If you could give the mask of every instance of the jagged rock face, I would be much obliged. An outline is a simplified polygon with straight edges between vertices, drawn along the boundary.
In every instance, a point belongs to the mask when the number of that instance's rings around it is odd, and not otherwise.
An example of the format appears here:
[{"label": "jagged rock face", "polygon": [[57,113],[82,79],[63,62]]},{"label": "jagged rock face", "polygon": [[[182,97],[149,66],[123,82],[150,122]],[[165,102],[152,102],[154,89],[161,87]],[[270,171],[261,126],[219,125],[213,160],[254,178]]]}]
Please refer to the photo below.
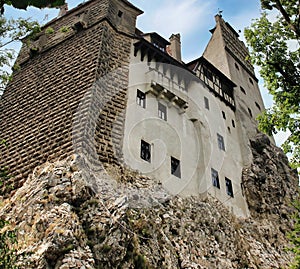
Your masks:
[{"label": "jagged rock face", "polygon": [[[106,183],[97,182],[91,183],[90,174],[83,170],[79,169],[78,162],[74,156],[52,164],[47,163],[35,170],[25,183],[10,199],[4,200],[0,210],[0,215],[5,216],[12,226],[18,228],[19,253],[27,253],[21,263],[23,268],[47,269],[90,268],[232,268],[282,268],[292,261],[292,255],[284,250],[288,243],[285,234],[290,220],[282,221],[278,218],[268,217],[273,215],[272,207],[282,210],[287,214],[290,210],[285,203],[294,197],[294,192],[287,189],[284,197],[271,196],[272,188],[266,188],[259,190],[253,182],[258,179],[251,171],[260,166],[256,155],[256,142],[252,142],[255,164],[244,173],[245,192],[254,218],[246,219],[237,219],[221,204],[212,198],[202,199],[195,197],[186,198],[166,197],[155,204],[143,203],[142,208],[135,208],[130,195],[120,191],[120,185],[113,189]],[[140,180],[132,180],[137,174],[123,171],[130,180],[131,189],[149,187],[146,178],[136,187]],[[261,151],[264,163],[271,162],[266,155],[274,159],[272,146],[267,145]],[[274,182],[293,189],[292,177],[289,182],[277,172]],[[269,205],[270,209],[262,211],[254,199],[260,199],[266,203],[273,202],[278,204]],[[278,164],[287,175],[292,175],[282,157],[278,155]],[[117,169],[106,167],[112,174]],[[251,196],[248,187],[252,189],[256,196]],[[272,182],[265,170],[266,179]],[[107,176],[103,170],[102,178]],[[132,195],[134,201],[136,195]],[[261,205],[265,210],[266,206]]]},{"label": "jagged rock face", "polygon": [[252,217],[259,218],[278,218],[283,222],[289,222],[288,218],[292,213],[291,203],[297,199],[298,195],[298,185],[299,179],[296,171],[294,171],[289,167],[287,158],[281,149],[270,144],[270,141],[266,135],[259,133],[256,138],[250,141],[253,157],[253,161],[252,166],[243,170],[243,184],[248,204]]}]

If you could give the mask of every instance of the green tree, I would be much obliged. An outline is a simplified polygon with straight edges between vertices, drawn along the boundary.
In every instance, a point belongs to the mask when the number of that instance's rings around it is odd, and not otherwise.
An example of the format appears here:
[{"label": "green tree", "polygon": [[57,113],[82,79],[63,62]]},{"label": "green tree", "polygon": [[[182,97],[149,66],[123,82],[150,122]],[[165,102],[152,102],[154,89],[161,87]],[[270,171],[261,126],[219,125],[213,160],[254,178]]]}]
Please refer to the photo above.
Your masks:
[{"label": "green tree", "polygon": [[273,97],[274,105],[258,117],[260,129],[270,135],[280,130],[287,131],[291,133],[282,146],[285,152],[292,154],[291,163],[295,168],[300,167],[300,121],[299,117],[300,99],[300,4],[299,0],[261,0],[261,6],[263,11],[260,18],[255,20],[251,26],[245,30],[245,36],[250,49],[251,58],[253,63],[260,67],[260,74],[264,80],[265,86]]},{"label": "green tree", "polygon": [[20,18],[18,19],[7,19],[4,17],[0,17],[0,94],[2,93],[6,85],[11,78],[10,73],[11,75],[11,68],[16,54],[14,50],[8,47],[9,44],[15,41],[19,41],[23,38],[28,35],[34,36],[36,34],[41,31],[40,27],[38,22],[27,19]]},{"label": "green tree", "polygon": [[5,13],[4,12],[4,5],[10,5],[16,8],[21,9],[25,9],[29,6],[33,6],[39,8],[50,7],[54,7],[61,6],[65,4],[65,0],[1,0],[0,2],[0,6],[1,14]]}]

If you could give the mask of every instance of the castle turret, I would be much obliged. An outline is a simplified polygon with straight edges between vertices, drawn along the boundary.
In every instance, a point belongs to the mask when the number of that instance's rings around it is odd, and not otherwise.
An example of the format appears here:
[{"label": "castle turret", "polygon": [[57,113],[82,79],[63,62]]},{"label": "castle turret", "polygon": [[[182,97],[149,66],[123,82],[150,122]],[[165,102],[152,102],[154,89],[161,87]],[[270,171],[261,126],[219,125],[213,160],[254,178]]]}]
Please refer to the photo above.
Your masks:
[{"label": "castle turret", "polygon": [[[119,119],[117,124],[119,132],[114,135],[116,142],[122,138],[122,112],[125,106],[129,59],[133,39],[135,34],[136,17],[143,12],[125,0],[119,1],[92,0],[82,4],[45,25],[35,39],[26,40],[16,60],[20,68],[14,72],[12,82],[10,82],[1,98],[0,107],[0,122],[1,138],[7,141],[8,147],[1,146],[1,167],[7,167],[12,173],[17,188],[22,182],[35,167],[49,160],[61,159],[74,153],[74,147],[89,155],[98,154],[95,157],[107,162],[118,162],[113,154],[111,138],[112,123]],[[94,113],[94,117],[99,117],[97,126],[92,126],[95,132],[95,137],[84,138],[75,132],[88,129],[85,125],[89,124],[88,120],[92,117],[84,113],[92,113],[89,107],[78,112],[79,106],[83,101],[93,97],[95,87],[101,88],[96,92],[105,97],[102,101],[109,100],[109,105],[105,106],[100,114]],[[104,75],[118,68],[119,72],[114,76],[114,81],[108,80],[106,85],[97,85],[97,81]],[[96,140],[98,144],[98,152],[92,152],[88,145]],[[79,120],[75,118],[76,111],[83,117]],[[117,154],[121,155],[121,149],[115,148]]]},{"label": "castle turret", "polygon": [[[248,146],[250,138],[254,137],[257,133],[257,123],[256,118],[265,108],[259,88],[258,84],[258,80],[255,75],[254,68],[249,59],[249,52],[243,41],[239,40],[239,34],[233,29],[229,23],[225,22],[221,15],[215,15],[216,25],[211,31],[212,35],[210,40],[203,54],[202,55],[236,84],[234,95],[236,106],[237,125],[239,126],[240,139],[240,143],[243,148],[244,164],[249,163],[249,159],[251,154]],[[272,136],[270,140],[274,141]]]}]

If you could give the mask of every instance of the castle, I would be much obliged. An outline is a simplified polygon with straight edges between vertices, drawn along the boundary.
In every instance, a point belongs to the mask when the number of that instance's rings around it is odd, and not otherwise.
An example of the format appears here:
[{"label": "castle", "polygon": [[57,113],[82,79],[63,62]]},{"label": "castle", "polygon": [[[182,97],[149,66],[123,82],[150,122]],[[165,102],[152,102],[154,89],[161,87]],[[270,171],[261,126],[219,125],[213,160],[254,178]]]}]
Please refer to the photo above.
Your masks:
[{"label": "castle", "polygon": [[242,170],[250,164],[252,159],[249,141],[257,132],[256,116],[264,110],[264,106],[253,67],[247,58],[248,51],[238,34],[220,15],[215,16],[216,26],[211,30],[212,36],[202,56],[189,63],[182,62],[180,34],[173,34],[168,41],[156,33],[144,33],[136,28],[136,18],[143,12],[125,0],[90,0],[69,11],[45,25],[36,37],[23,45],[16,62],[19,66],[1,98],[0,107],[0,120],[1,139],[8,141],[8,147],[1,145],[1,166],[7,166],[13,175],[15,187],[19,187],[35,167],[47,161],[66,157],[73,153],[83,154],[91,162],[120,164],[153,178],[173,195],[213,195],[239,216],[248,216],[249,212],[243,192]]}]

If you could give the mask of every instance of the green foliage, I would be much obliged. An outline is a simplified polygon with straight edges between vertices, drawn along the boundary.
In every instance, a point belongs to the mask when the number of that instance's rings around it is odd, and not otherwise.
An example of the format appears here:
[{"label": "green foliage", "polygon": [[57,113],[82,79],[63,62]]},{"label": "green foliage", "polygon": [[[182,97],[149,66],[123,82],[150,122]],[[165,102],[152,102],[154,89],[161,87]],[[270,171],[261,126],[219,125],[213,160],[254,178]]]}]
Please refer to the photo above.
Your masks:
[{"label": "green foliage", "polygon": [[38,22],[27,19],[20,18],[18,19],[7,19],[3,17],[0,17],[0,93],[3,92],[6,85],[11,79],[10,71],[9,68],[12,67],[12,63],[15,57],[15,51],[11,49],[6,48],[11,42],[18,41],[25,37],[29,35],[29,38],[32,39],[36,38],[36,36],[41,30],[40,26],[39,26]]},{"label": "green foliage", "polygon": [[[17,257],[18,257],[17,252],[15,248],[16,243],[17,245],[17,240],[15,231],[7,230],[6,230],[0,233],[0,269],[16,269],[19,267],[16,265]],[[0,230],[4,228],[8,223],[0,218]]]},{"label": "green foliage", "polygon": [[49,35],[54,33],[54,29],[51,27],[47,27],[45,30],[45,34]]},{"label": "green foliage", "polygon": [[[265,86],[273,97],[274,101],[274,105],[258,117],[260,130],[268,134],[275,133],[279,131],[289,131],[290,135],[282,146],[285,152],[292,154],[291,162],[294,168],[300,167],[300,119],[299,115],[300,103],[300,30],[300,13],[298,0],[261,0],[262,9],[265,10],[259,19],[256,19],[250,28],[245,29],[245,36],[248,44],[250,45],[252,62],[260,67],[260,73],[265,82]],[[272,10],[272,18],[277,12],[275,19],[270,20],[269,10]]]},{"label": "green foliage", "polygon": [[0,4],[1,14],[5,13],[4,12],[4,4],[12,6],[15,8],[20,9],[25,9],[29,6],[31,6],[39,8],[50,7],[54,7],[61,6],[65,4],[65,0],[2,0]]},{"label": "green foliage", "polygon": [[291,251],[295,254],[295,259],[293,263],[291,264],[290,268],[292,269],[296,269],[300,268],[300,201],[298,201],[293,204],[293,205],[295,209],[295,212],[293,216],[294,222],[294,227],[292,231],[288,234],[288,238],[289,238],[292,245],[292,247],[288,249]]},{"label": "green foliage", "polygon": [[[252,62],[261,68],[260,73],[264,80],[265,86],[273,97],[274,101],[274,105],[258,117],[260,129],[268,134],[276,133],[279,130],[291,132],[289,136],[282,146],[285,152],[292,154],[291,164],[295,168],[300,168],[300,119],[299,115],[300,103],[300,15],[299,2],[295,0],[261,0],[261,6],[264,11],[259,19],[255,20],[251,27],[245,30],[245,35],[247,42],[251,48],[251,54]],[[295,255],[295,260],[291,267],[292,269],[300,268],[300,200],[294,204],[296,211],[294,218],[295,222],[293,231],[289,233],[288,237],[292,245],[290,249]],[[272,11],[272,17],[268,12]],[[278,14],[274,19],[274,13]]]},{"label": "green foliage", "polygon": [[65,33],[69,32],[71,30],[70,27],[64,26],[63,25],[60,29],[60,32]]}]

